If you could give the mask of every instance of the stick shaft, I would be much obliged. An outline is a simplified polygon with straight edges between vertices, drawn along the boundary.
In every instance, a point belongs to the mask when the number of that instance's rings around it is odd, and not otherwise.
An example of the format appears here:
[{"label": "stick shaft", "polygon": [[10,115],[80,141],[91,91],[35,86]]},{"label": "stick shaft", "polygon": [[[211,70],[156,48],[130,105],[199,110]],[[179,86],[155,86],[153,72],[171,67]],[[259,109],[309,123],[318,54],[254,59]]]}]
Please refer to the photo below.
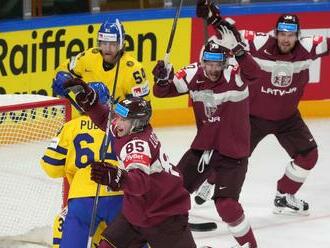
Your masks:
[{"label": "stick shaft", "polygon": [[[110,142],[110,134],[111,118],[112,114],[111,112],[113,108],[113,101],[115,96],[118,77],[120,62],[120,57],[117,62],[117,63],[114,82],[112,93],[112,98],[110,102],[109,109],[107,124],[104,138],[104,142],[102,143],[101,152],[101,158],[102,162],[104,162],[106,157],[106,155]],[[87,248],[92,248],[92,240],[94,232],[94,228],[96,219],[97,209],[99,197],[100,189],[100,184],[97,184],[97,187],[93,204],[92,214],[91,218],[91,222],[89,230],[89,235],[88,239]]]},{"label": "stick shaft", "polygon": [[167,46],[165,57],[164,59],[165,63],[169,63],[169,57],[171,50],[174,38],[175,32],[176,32],[177,22],[179,18],[183,2],[183,0],[180,0],[180,2],[176,10],[176,14],[174,19],[173,22],[171,31],[169,39]]}]

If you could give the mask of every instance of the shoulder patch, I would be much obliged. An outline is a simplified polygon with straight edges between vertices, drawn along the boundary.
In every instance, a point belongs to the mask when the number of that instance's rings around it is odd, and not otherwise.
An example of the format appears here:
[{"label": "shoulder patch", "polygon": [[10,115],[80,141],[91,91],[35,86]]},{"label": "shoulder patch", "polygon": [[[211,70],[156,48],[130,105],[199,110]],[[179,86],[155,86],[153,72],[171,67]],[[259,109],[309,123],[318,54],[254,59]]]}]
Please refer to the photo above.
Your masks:
[{"label": "shoulder patch", "polygon": [[186,71],[183,69],[179,70],[178,72],[176,72],[175,76],[176,76],[178,80],[179,78],[179,80],[183,78],[187,75]]},{"label": "shoulder patch", "polygon": [[256,34],[254,31],[250,31],[246,30],[244,32],[244,37],[245,39],[250,41],[253,40]]},{"label": "shoulder patch", "polygon": [[130,67],[134,66],[134,62],[132,61],[128,61],[127,60],[126,65]]},{"label": "shoulder patch", "polygon": [[313,44],[317,45],[321,43],[323,40],[323,36],[317,35],[313,37]]},{"label": "shoulder patch", "polygon": [[93,48],[92,51],[93,54],[96,54],[100,52],[101,51],[97,48]]}]

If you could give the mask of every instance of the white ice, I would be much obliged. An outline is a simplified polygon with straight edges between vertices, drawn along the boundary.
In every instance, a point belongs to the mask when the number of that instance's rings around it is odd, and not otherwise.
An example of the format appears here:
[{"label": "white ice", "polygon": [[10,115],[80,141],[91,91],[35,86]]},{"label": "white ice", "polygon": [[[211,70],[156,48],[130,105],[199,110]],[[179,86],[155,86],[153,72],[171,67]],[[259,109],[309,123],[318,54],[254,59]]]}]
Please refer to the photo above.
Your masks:
[{"label": "white ice", "polygon": [[[330,187],[330,154],[329,150],[330,144],[330,119],[306,120],[319,146],[319,159],[317,165],[311,172],[306,182],[297,195],[309,203],[311,215],[307,216],[281,216],[272,214],[273,201],[276,188],[276,182],[282,175],[289,160],[288,156],[273,136],[269,136],[259,144],[249,162],[249,169],[240,199],[246,214],[252,226],[260,248],[330,248],[330,199],[329,195]],[[192,221],[200,222],[207,221],[213,221],[217,223],[219,228],[215,231],[200,233],[193,233],[198,246],[206,245],[216,248],[228,248],[235,245],[235,241],[228,232],[224,223],[220,221],[212,202],[208,202],[201,206],[194,206],[190,213]],[[195,134],[195,127],[191,126],[184,127],[164,128],[157,128],[156,133],[171,157],[173,162],[178,162],[183,153],[188,149]],[[14,246],[18,248],[39,248],[43,246],[29,245]]]},{"label": "white ice", "polygon": [[[310,216],[282,216],[273,214],[272,210],[277,180],[283,175],[286,165],[290,159],[283,148],[282,149],[274,136],[268,136],[258,145],[249,162],[249,167],[245,182],[242,191],[240,201],[253,228],[258,243],[258,247],[263,248],[330,248],[330,199],[329,195],[330,187],[330,169],[329,165],[330,159],[330,119],[324,119],[316,120],[305,120],[319,146],[319,159],[317,165],[311,172],[304,185],[296,195],[310,203]],[[193,232],[198,245],[207,245],[216,248],[222,248],[231,247],[236,244],[234,240],[227,230],[226,225],[220,221],[212,202],[210,201],[201,206],[194,205],[190,213],[192,221],[198,222],[209,221],[213,221],[217,223],[218,227],[216,231],[201,233]],[[174,161],[178,161],[180,157],[189,146],[192,139],[195,133],[195,127],[177,127],[157,130],[159,137],[167,147]]]}]

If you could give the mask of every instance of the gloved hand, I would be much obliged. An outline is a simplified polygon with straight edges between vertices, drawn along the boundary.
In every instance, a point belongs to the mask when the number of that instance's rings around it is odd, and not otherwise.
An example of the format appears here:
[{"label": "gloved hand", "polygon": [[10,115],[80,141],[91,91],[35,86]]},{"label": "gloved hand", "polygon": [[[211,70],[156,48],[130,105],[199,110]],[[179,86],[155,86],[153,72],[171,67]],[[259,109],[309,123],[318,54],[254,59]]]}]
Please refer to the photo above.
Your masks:
[{"label": "gloved hand", "polygon": [[196,13],[197,17],[200,17],[206,20],[207,22],[207,24],[214,24],[222,19],[220,15],[220,11],[219,8],[208,0],[197,0]]},{"label": "gloved hand", "polygon": [[106,162],[93,162],[91,165],[91,179],[97,183],[108,186],[112,189],[110,190],[116,191],[120,190],[122,185],[121,184],[123,179],[127,173],[128,172],[126,172],[111,164]]},{"label": "gloved hand", "polygon": [[75,99],[77,104],[86,112],[90,110],[92,106],[98,102],[98,96],[94,89],[88,86],[89,85],[82,80],[78,78],[74,78],[68,80],[63,84],[64,90],[71,91],[75,93],[76,95]]},{"label": "gloved hand", "polygon": [[235,25],[234,26],[235,22],[232,18],[226,17],[227,18],[223,19],[215,24],[215,26],[216,30],[220,33],[221,30],[223,26],[227,27],[228,30],[232,31],[237,41],[240,42],[242,41],[241,36]]},{"label": "gloved hand", "polygon": [[58,96],[62,96],[62,97],[68,94],[68,90],[65,90],[63,84],[68,80],[73,79],[73,76],[68,72],[63,71],[59,71],[56,75],[54,79],[53,80],[52,86],[54,94]]},{"label": "gloved hand", "polygon": [[154,76],[154,80],[156,84],[161,85],[167,85],[169,80],[173,80],[174,76],[174,72],[173,67],[171,64],[166,64],[165,66],[165,62],[163,60],[159,60],[154,68],[152,72]]},{"label": "gloved hand", "polygon": [[245,49],[245,45],[242,41],[241,43],[241,39],[238,40],[234,34],[233,31],[228,29],[227,26],[219,26],[219,32],[221,36],[220,42],[221,46],[222,46],[226,48],[231,51],[231,55],[235,55],[233,56],[238,57],[243,56],[245,52],[244,47]]}]

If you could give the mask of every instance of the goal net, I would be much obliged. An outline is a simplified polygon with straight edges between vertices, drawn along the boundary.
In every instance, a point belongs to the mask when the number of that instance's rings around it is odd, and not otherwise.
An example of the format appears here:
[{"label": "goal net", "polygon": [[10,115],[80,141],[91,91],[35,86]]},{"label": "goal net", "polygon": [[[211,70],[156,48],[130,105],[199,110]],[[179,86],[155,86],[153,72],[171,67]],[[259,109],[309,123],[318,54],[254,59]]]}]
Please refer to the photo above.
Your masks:
[{"label": "goal net", "polygon": [[39,162],[49,142],[57,133],[65,122],[71,118],[71,109],[70,105],[66,100],[38,95],[0,95],[0,180],[1,184],[0,191],[0,248],[3,240],[18,240],[36,243],[50,243],[51,239],[53,221],[56,214],[59,213],[63,202],[62,187],[63,181],[49,178],[40,167]]}]

